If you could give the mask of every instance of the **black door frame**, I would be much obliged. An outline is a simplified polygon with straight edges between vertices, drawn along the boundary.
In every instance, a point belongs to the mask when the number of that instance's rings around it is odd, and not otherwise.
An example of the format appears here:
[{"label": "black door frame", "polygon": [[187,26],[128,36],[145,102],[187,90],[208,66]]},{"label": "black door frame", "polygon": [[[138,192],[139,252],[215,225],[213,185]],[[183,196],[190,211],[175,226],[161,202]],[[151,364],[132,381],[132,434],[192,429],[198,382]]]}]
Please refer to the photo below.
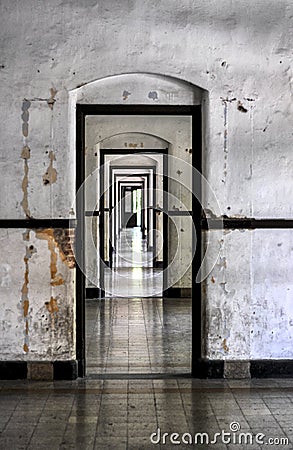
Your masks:
[{"label": "black door frame", "polygon": [[[141,174],[133,175],[128,175],[124,176],[130,178],[135,176],[137,177],[141,176],[146,178],[146,183],[143,183],[143,190],[147,189],[147,202],[146,206],[143,197],[143,202],[144,208],[149,206],[149,185],[150,173],[139,173]],[[149,219],[148,217],[147,224],[145,224],[145,220],[143,216],[142,224],[143,222],[144,228],[143,230],[142,228],[143,238],[145,238],[146,232],[150,231],[149,230]],[[118,199],[116,199],[116,195],[115,197],[116,192],[114,188],[114,204],[116,204],[116,200],[118,200],[118,204],[120,202],[121,198],[121,194],[119,188],[118,189]],[[118,176],[122,176],[122,174],[114,174],[114,185],[116,185],[116,179]],[[118,184],[123,182],[122,181],[118,181]],[[154,181],[154,176],[153,179]]]},{"label": "black door frame", "polygon": [[[146,184],[147,194],[147,205],[143,206],[148,208],[147,217],[147,225],[145,228],[145,224],[144,213],[143,218],[144,229],[142,229],[143,237],[144,239],[146,236],[146,231],[148,234],[149,230],[151,221],[150,220],[150,210],[151,209],[155,210],[153,216],[155,215],[156,194],[156,176],[157,178],[156,166],[121,166],[121,169],[136,168],[140,170],[151,170],[153,173],[140,173],[135,176],[145,177],[147,182]],[[151,208],[149,206],[149,202],[150,198],[149,197],[150,183],[149,181],[152,176],[153,191],[153,195],[152,202],[153,206]],[[111,175],[110,177],[112,181],[112,176],[113,170],[119,170],[120,166],[111,168]],[[115,186],[117,176],[122,176],[122,174],[114,174],[114,184]],[[153,241],[154,253],[155,255],[155,241],[156,237],[154,232]],[[116,204],[116,200],[115,195],[116,192],[114,188],[114,204]],[[153,224],[153,229],[155,229],[155,217],[153,217]],[[120,193],[118,189],[118,203],[120,200]],[[130,177],[135,175],[125,175]],[[144,203],[144,197],[143,199],[143,205]]]},{"label": "black door frame", "polygon": [[[104,229],[104,222],[105,212],[109,212],[109,219],[111,215],[111,194],[112,190],[110,188],[110,196],[108,208],[105,208],[104,193],[104,182],[105,176],[104,172],[105,164],[105,158],[107,154],[114,155],[145,154],[161,154],[163,157],[163,208],[165,211],[167,207],[168,179],[167,175],[168,173],[168,148],[160,149],[141,148],[129,149],[120,149],[115,148],[111,149],[101,149],[99,161],[100,183],[99,215],[100,219],[99,226],[100,226],[99,239],[100,262],[100,285],[99,296],[103,298],[105,295],[105,288],[104,284],[105,276],[105,270],[108,264],[105,260]],[[168,263],[168,218],[164,213],[163,218],[163,235],[165,238],[165,246],[163,243],[163,261],[162,268],[165,269]],[[132,169],[136,168],[140,170],[147,169],[153,170],[153,190],[155,196],[156,188],[156,176],[157,174],[155,166],[116,166],[114,165],[109,167],[112,169],[121,169],[129,167]],[[167,291],[164,286],[167,286],[167,273],[164,269],[163,274],[163,296],[167,296]],[[154,230],[153,235],[154,240],[156,241],[155,229],[154,225],[156,219],[155,215],[156,211],[154,208],[153,225]],[[112,177],[112,171],[110,170],[110,176]],[[111,253],[111,246],[109,246],[109,250]],[[110,183],[112,184],[112,179],[111,177]]]},{"label": "black door frame", "polygon": [[[132,191],[137,190],[139,190],[143,192],[145,189],[145,183],[136,181],[128,181],[128,182],[124,180],[122,181],[118,180],[118,183],[116,180],[114,183],[116,189],[116,184],[118,187],[118,191],[124,192],[125,194],[125,191],[127,187],[131,187]],[[141,223],[140,227],[142,234],[143,232],[144,224],[143,215],[144,205],[142,201],[141,206],[141,214],[140,223]],[[118,203],[122,202],[123,195],[122,196],[120,192],[118,200]],[[116,223],[113,227],[114,229],[114,234],[118,227]],[[119,229],[118,232],[118,236],[116,233],[115,236],[115,240],[119,237]],[[116,198],[113,203],[116,204]]]},{"label": "black door frame", "polygon": [[[147,207],[149,204],[149,184],[150,186],[149,180],[152,175],[153,189],[154,194],[153,197],[153,208],[156,202],[156,178],[157,174],[156,170],[156,166],[136,166],[122,165],[120,166],[111,166],[110,183],[112,186],[113,178],[113,171],[121,169],[128,169],[151,170],[153,173],[140,173],[135,176],[139,176],[146,177],[147,181]],[[149,230],[150,219],[149,215],[150,211],[148,208],[147,221],[147,234]],[[145,238],[145,232],[146,230],[145,225],[144,214],[142,222],[144,226],[142,230],[143,238]],[[116,181],[116,176],[122,176],[122,174],[114,174],[114,185],[115,187]],[[115,198],[116,191],[114,187],[114,204],[116,204],[116,196]],[[132,177],[136,175],[129,175],[125,174],[125,177]],[[120,200],[119,195],[120,193],[118,189],[118,203]],[[144,203],[144,197],[143,199],[143,205]],[[155,222],[153,219],[153,225]],[[110,195],[111,197],[111,192]],[[111,206],[111,201],[110,204]],[[115,216],[114,219],[115,221]]]},{"label": "black door frame", "polygon": [[[125,115],[144,116],[148,115],[157,116],[192,116],[192,165],[198,172],[202,174],[202,117],[200,105],[187,106],[183,105],[101,105],[88,105],[76,104],[76,193],[82,187],[85,180],[85,120],[87,115]],[[202,356],[202,311],[201,284],[194,282],[201,264],[202,224],[201,225],[202,209],[201,205],[202,191],[200,177],[193,177],[192,183],[193,193],[197,192],[197,198],[192,195],[192,217],[196,236],[193,235],[193,242],[197,243],[192,264],[192,337],[191,370],[191,376],[201,376],[203,371]],[[84,252],[85,210],[84,192],[78,196],[77,213],[76,244],[76,257],[78,262],[76,270],[76,357],[78,364],[78,377],[85,377],[85,276],[83,271],[85,258]]]}]

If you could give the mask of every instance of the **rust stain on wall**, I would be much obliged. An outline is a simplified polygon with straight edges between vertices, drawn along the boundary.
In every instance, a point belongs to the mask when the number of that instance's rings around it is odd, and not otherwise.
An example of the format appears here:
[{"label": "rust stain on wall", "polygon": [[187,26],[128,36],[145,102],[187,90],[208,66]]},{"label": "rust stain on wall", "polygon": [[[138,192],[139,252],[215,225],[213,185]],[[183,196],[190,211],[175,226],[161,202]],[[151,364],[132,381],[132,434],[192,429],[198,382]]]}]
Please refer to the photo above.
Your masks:
[{"label": "rust stain on wall", "polygon": [[28,313],[29,306],[29,302],[28,300],[24,300],[23,305],[24,317],[27,317]]},{"label": "rust stain on wall", "polygon": [[71,269],[75,268],[74,246],[75,236],[75,229],[54,229],[54,238],[57,243],[60,254],[61,260]]},{"label": "rust stain on wall", "polygon": [[[29,287],[28,289],[29,281],[29,261],[30,259],[36,251],[36,250],[33,245],[29,246],[26,246],[26,252],[24,258],[25,268],[23,285],[21,291],[22,296],[21,301],[22,303],[23,315],[25,322],[25,341],[23,347],[24,351],[27,353],[29,350],[28,342],[29,328],[28,316],[29,308]],[[29,231],[28,234],[29,236]]]},{"label": "rust stain on wall", "polygon": [[54,278],[51,282],[51,285],[54,286],[59,286],[64,284],[64,280],[61,274],[56,274]]},{"label": "rust stain on wall", "polygon": [[227,340],[228,339],[224,338],[222,343],[222,347],[225,352],[227,353],[229,350],[228,346],[227,345]]},{"label": "rust stain on wall", "polygon": [[50,252],[50,269],[51,285],[54,286],[64,284],[64,280],[61,274],[57,274],[57,260],[58,256],[55,250],[58,246],[54,239],[54,233],[53,229],[43,229],[45,230],[40,230],[36,231],[36,237],[39,239],[43,240],[47,240],[48,244],[48,248]]},{"label": "rust stain on wall", "polygon": [[57,160],[56,159],[53,151],[50,151],[49,155],[50,161],[49,167],[48,168],[46,172],[43,176],[43,184],[46,185],[52,184],[56,182],[57,178],[57,172],[55,168],[53,166],[53,162]]},{"label": "rust stain on wall", "polygon": [[[66,264],[70,268],[75,268],[75,260],[73,250],[74,230],[68,229],[39,229],[35,230],[36,236],[38,239],[47,240],[48,242],[48,247],[51,253],[51,260],[50,264],[51,276],[52,285],[59,285],[65,283],[61,276],[57,274],[57,269],[56,265],[57,261],[57,256],[55,250],[57,247],[62,262]],[[63,281],[62,283],[61,278]]]},{"label": "rust stain on wall", "polygon": [[25,160],[29,159],[30,157],[30,148],[26,145],[25,145],[22,150],[21,157]]},{"label": "rust stain on wall", "polygon": [[57,313],[59,310],[57,303],[57,299],[52,296],[49,302],[45,302],[46,307],[47,309],[50,313],[51,314]]},{"label": "rust stain on wall", "polygon": [[54,105],[56,101],[55,97],[57,93],[57,90],[55,88],[51,88],[50,90],[50,94],[51,94],[49,99],[47,101],[48,106],[53,110]]},{"label": "rust stain on wall", "polygon": [[[51,280],[51,284],[54,283],[55,278],[57,273],[57,255],[55,251],[55,245],[53,240],[48,240],[48,247],[50,251],[50,262]],[[59,274],[58,278],[62,278]]]},{"label": "rust stain on wall", "polygon": [[23,237],[24,242],[25,241],[29,241],[30,233],[29,229],[28,231],[27,229],[26,231],[22,233]]}]

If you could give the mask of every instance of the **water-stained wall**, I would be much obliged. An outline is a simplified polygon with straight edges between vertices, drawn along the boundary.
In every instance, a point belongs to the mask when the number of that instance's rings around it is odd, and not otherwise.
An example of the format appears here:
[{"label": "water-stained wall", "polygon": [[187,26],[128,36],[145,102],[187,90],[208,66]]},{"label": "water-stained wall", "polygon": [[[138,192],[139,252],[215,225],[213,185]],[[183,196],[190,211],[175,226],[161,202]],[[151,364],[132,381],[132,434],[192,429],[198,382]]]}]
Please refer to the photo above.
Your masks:
[{"label": "water-stained wall", "polygon": [[[289,0],[242,2],[234,0],[167,2],[134,0],[129,2],[56,0],[40,2],[11,0],[0,4],[1,26],[0,82],[1,112],[0,131],[1,219],[74,219],[75,173],[75,103],[158,104],[203,104],[203,160],[204,172],[218,200],[221,214],[235,218],[292,219],[292,37],[289,33],[293,7]],[[233,230],[219,235],[217,231],[206,232],[211,244],[210,258],[219,253],[216,265],[204,284],[205,336],[204,350],[207,357],[213,359],[293,358],[292,343],[293,334],[292,283],[289,270],[292,262],[293,232],[289,230]],[[75,293],[73,264],[62,248],[57,228],[17,228],[2,228],[0,241],[1,337],[0,359],[9,360],[42,360],[75,359]],[[211,194],[206,190],[204,204],[210,211],[210,216],[216,215]],[[198,86],[191,92],[185,86]],[[71,231],[62,231],[66,236],[70,238]]]}]

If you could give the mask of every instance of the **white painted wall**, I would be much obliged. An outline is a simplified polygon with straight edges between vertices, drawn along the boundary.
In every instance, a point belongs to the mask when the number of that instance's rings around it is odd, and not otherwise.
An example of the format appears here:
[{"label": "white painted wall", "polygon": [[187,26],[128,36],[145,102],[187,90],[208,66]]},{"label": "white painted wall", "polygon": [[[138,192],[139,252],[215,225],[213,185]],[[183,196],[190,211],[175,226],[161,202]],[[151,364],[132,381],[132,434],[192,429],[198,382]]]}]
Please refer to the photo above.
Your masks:
[{"label": "white painted wall", "polygon": [[292,358],[292,329],[293,325],[292,294],[293,234],[292,230],[266,230],[238,231],[226,231],[224,235],[217,231],[212,231],[212,251],[215,255],[220,254],[217,263],[207,279],[205,285],[205,292],[206,298],[205,307],[206,319],[204,326],[205,330],[210,330],[205,350],[208,357],[212,359],[271,359]]},{"label": "white painted wall", "polygon": [[[291,218],[293,206],[292,195],[292,43],[290,34],[293,6],[290,0],[257,0],[253,2],[222,0],[218,1],[186,0],[181,2],[133,0],[129,2],[54,0],[50,2],[27,0],[25,6],[18,0],[0,3],[1,28],[0,95],[1,101],[0,142],[0,170],[1,182],[0,213],[2,219],[24,218],[26,213],[37,218],[71,217],[75,182],[75,139],[74,102],[108,103],[185,104],[204,102],[204,173],[218,198],[222,214],[263,218]],[[292,292],[287,270],[292,262],[292,232],[263,230],[254,232],[232,232],[224,236],[221,253],[226,260],[225,271],[218,262],[213,273],[215,283],[207,282],[205,303],[208,312],[207,329],[207,357],[248,358],[293,357],[291,316],[292,312]],[[38,253],[32,259],[30,300],[34,306],[28,319],[32,345],[28,353],[23,352],[23,319],[20,300],[24,273],[22,230],[4,231],[1,240],[1,321],[6,347],[1,346],[1,359],[42,359],[71,358],[74,352],[71,321],[49,340],[42,337],[40,313],[51,289],[48,275],[49,255],[44,242],[38,244]],[[66,279],[63,297],[67,310],[61,317],[74,316],[74,284]],[[43,177],[50,166],[50,150],[55,155],[50,168],[57,170],[57,180],[52,184],[43,185]],[[22,117],[22,106],[29,112],[28,133],[21,128],[27,117]],[[21,156],[24,144],[30,147],[30,158],[24,160]],[[215,250],[220,246],[213,231],[210,238]],[[205,204],[214,211],[212,200],[207,192]],[[11,289],[5,288],[7,277],[7,269],[11,277]],[[200,87],[193,91],[179,79]],[[223,354],[221,344],[226,337],[228,350]],[[29,243],[36,243],[32,231]],[[38,267],[32,261],[38,257]]]}]

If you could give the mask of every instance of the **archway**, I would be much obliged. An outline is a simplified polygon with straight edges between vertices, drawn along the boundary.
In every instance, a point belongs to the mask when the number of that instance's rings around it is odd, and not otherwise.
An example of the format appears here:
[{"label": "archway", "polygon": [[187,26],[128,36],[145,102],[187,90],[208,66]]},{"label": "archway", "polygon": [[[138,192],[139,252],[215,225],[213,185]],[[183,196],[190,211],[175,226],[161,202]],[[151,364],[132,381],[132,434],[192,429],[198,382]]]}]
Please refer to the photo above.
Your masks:
[{"label": "archway", "polygon": [[[81,150],[85,147],[86,138],[85,131],[86,117],[98,116],[110,124],[110,132],[108,127],[107,134],[112,136],[120,134],[120,121],[111,131],[112,121],[109,122],[109,117],[118,116],[144,117],[148,116],[157,117],[161,121],[168,117],[179,118],[189,117],[192,133],[188,147],[185,151],[189,153],[192,166],[201,171],[201,110],[200,105],[203,94],[202,90],[180,81],[158,76],[152,76],[148,74],[131,74],[100,81],[94,82],[95,86],[87,86],[81,91],[75,92],[73,96],[77,102],[77,147]],[[193,312],[192,369],[200,359],[202,345],[201,334],[201,317],[200,286],[195,284],[195,278],[194,274],[198,271],[201,259],[200,244],[201,240],[200,217],[201,207],[192,197],[192,206],[189,213],[196,227],[197,246],[193,266],[192,282],[193,296],[198,300],[194,303]],[[77,348],[80,364],[80,375],[84,376],[84,358],[85,354],[84,343],[84,317],[82,320],[82,313],[84,316],[84,305],[82,301],[84,294],[84,275],[80,269],[77,279],[79,286],[77,300],[77,322],[78,326],[77,341]],[[137,89],[131,100],[140,101],[137,105],[125,104],[133,94],[128,90],[128,94],[123,90],[123,96],[119,104],[113,104],[113,96],[116,90],[126,83],[132,83]],[[108,105],[103,97],[98,104],[88,104],[94,98],[97,102],[97,93],[96,88],[98,83],[111,86],[111,94],[108,98]],[[81,205],[84,211],[84,200],[80,200],[78,211],[78,231],[77,238],[84,236],[84,220]],[[81,151],[78,154],[78,160],[77,189],[81,186],[84,180],[84,163],[80,162]],[[156,89],[148,90],[147,96],[143,89],[145,85],[149,86],[150,81],[156,82]],[[100,141],[107,139],[103,134],[103,126],[100,122]],[[172,217],[185,215],[178,213],[174,209]],[[84,256],[80,250],[79,261],[84,262]],[[167,134],[161,135],[165,140],[169,141]],[[161,133],[154,131],[155,136]],[[182,288],[176,288],[178,292]],[[180,104],[175,105],[176,101]],[[127,129],[131,132],[136,131]]]}]

